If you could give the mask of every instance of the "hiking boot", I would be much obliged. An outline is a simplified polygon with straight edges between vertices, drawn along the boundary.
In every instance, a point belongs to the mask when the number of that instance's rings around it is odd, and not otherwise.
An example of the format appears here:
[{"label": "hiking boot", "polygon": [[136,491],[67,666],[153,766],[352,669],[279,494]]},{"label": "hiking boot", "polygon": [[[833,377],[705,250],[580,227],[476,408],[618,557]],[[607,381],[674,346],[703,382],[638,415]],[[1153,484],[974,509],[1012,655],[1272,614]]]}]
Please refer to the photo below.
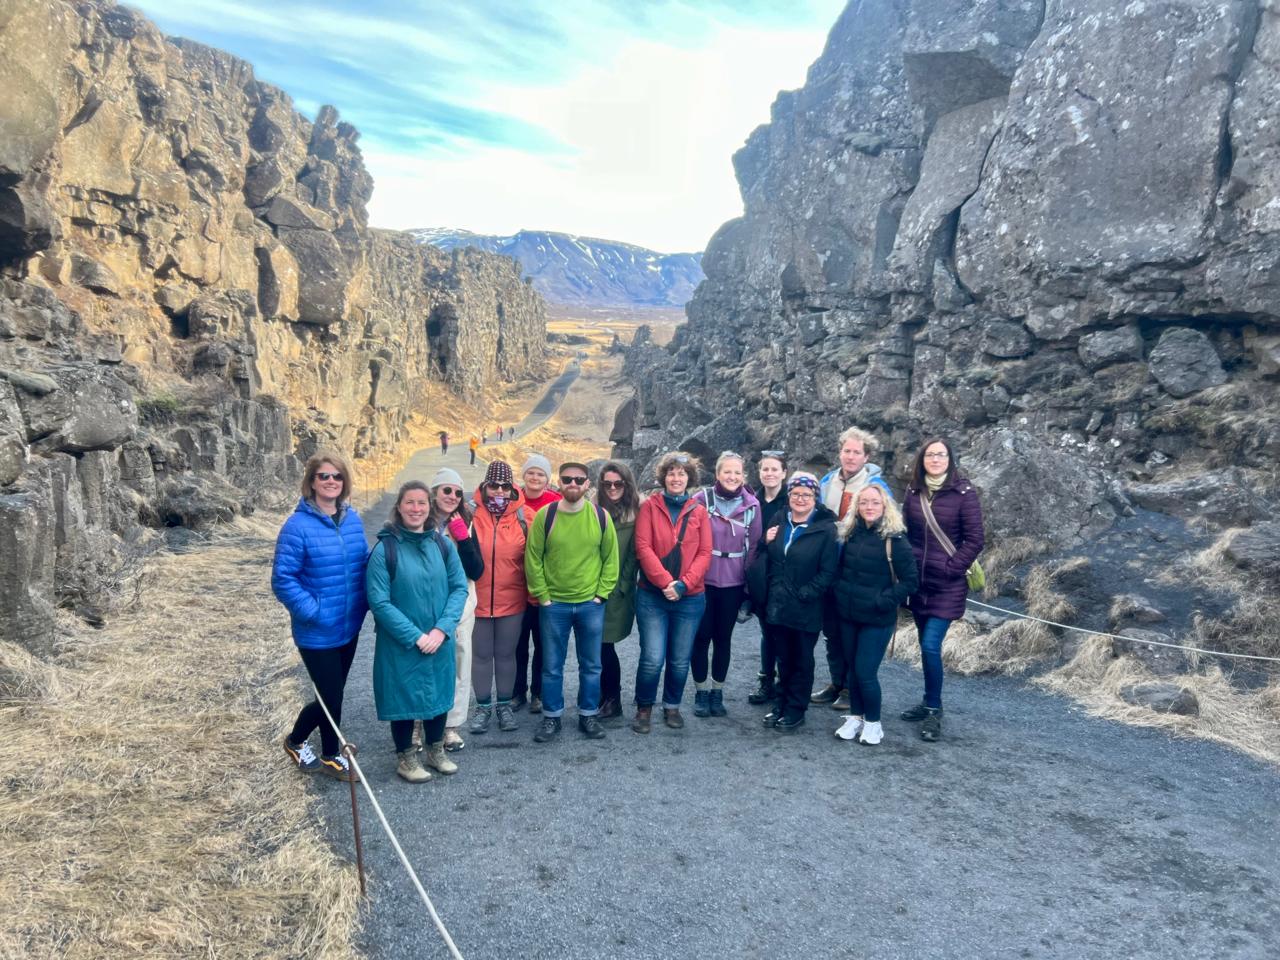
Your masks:
[{"label": "hiking boot", "polygon": [[517,712],[524,708],[528,704],[528,700],[525,694],[517,694],[512,697],[510,703],[512,711]]},{"label": "hiking boot", "polygon": [[418,751],[422,751],[424,744],[423,724],[421,720],[414,721],[411,739],[411,744],[412,748]]},{"label": "hiking boot", "polygon": [[597,716],[600,720],[613,719],[623,716],[620,701],[611,697],[602,701]]},{"label": "hiking boot", "polygon": [[652,706],[637,706],[636,713],[631,726],[634,732],[641,734],[648,734],[651,730],[651,724]]},{"label": "hiking boot", "polygon": [[465,741],[458,732],[457,727],[450,727],[445,730],[443,741],[442,741],[445,751],[452,753],[462,751],[465,747]]},{"label": "hiking boot", "polygon": [[870,745],[877,745],[883,741],[883,731],[881,723],[877,721],[873,722],[868,721],[864,724],[858,739],[859,743]]},{"label": "hiking boot", "polygon": [[561,719],[558,717],[548,717],[544,716],[533,738],[534,742],[539,743],[543,743],[548,742],[558,737],[561,731]]},{"label": "hiking boot", "polygon": [[517,730],[520,727],[509,704],[500,703],[496,706],[495,711],[499,730],[505,732]]},{"label": "hiking boot", "polygon": [[459,769],[457,764],[446,756],[444,741],[439,741],[428,746],[424,752],[423,758],[426,766],[430,767],[442,774],[448,775],[455,774]]},{"label": "hiking boot", "polygon": [[758,678],[758,688],[748,696],[748,702],[753,705],[761,705],[770,702],[775,699],[774,682],[771,674],[759,673]]},{"label": "hiking boot", "polygon": [[534,695],[528,701],[529,712],[532,714],[541,714],[543,707],[541,696]]},{"label": "hiking boot", "polygon": [[863,717],[850,715],[845,717],[845,721],[841,727],[836,730],[834,734],[837,738],[848,741],[856,740],[864,725]]},{"label": "hiking boot", "polygon": [[942,720],[943,712],[942,708],[926,708],[926,714],[921,725],[920,734],[922,740],[929,742],[935,742],[940,739],[942,732]]},{"label": "hiking boot", "polygon": [[675,729],[682,729],[684,726],[684,720],[678,708],[663,708],[663,716],[664,724],[670,728]]},{"label": "hiking boot", "polygon": [[825,687],[811,695],[810,702],[814,704],[831,704],[836,700],[840,693],[840,688],[833,684],[827,684]]},{"label": "hiking boot", "polygon": [[287,734],[283,743],[284,749],[299,770],[305,773],[314,773],[320,770],[320,761],[316,756],[309,742],[305,741],[300,745],[293,744]]},{"label": "hiking boot", "polygon": [[488,731],[492,716],[492,709],[490,705],[486,704],[478,704],[470,724],[469,729],[470,733],[477,735],[485,734]]},{"label": "hiking boot", "polygon": [[921,703],[901,713],[900,717],[903,721],[916,722],[923,720],[928,714],[929,709],[922,701]]},{"label": "hiking boot", "polygon": [[428,781],[432,779],[431,773],[422,766],[417,749],[412,747],[408,750],[396,753],[399,760],[396,773],[403,779],[411,783],[419,783]]},{"label": "hiking boot", "polygon": [[779,709],[775,709],[766,714],[762,719],[762,724],[767,728],[773,728],[784,717]]},{"label": "hiking boot", "polygon": [[831,705],[832,709],[838,711],[848,711],[850,707],[849,693],[847,689],[842,689],[836,699]]},{"label": "hiking boot", "polygon": [[606,732],[596,715],[589,715],[585,716],[580,716],[578,720],[578,726],[581,732],[589,739],[598,740],[606,737]]},{"label": "hiking boot", "polygon": [[334,779],[346,782],[359,782],[359,777],[351,768],[347,758],[341,755],[321,756],[319,772]]},{"label": "hiking boot", "polygon": [[712,689],[709,693],[709,703],[708,703],[710,715],[716,717],[723,717],[727,716],[727,711],[723,703],[723,689]]},{"label": "hiking boot", "polygon": [[805,723],[805,718],[803,714],[799,716],[789,718],[784,716],[773,725],[774,730],[785,733],[793,732]]},{"label": "hiking boot", "polygon": [[695,694],[695,700],[693,712],[694,716],[702,718],[710,716],[710,690],[697,690]]}]

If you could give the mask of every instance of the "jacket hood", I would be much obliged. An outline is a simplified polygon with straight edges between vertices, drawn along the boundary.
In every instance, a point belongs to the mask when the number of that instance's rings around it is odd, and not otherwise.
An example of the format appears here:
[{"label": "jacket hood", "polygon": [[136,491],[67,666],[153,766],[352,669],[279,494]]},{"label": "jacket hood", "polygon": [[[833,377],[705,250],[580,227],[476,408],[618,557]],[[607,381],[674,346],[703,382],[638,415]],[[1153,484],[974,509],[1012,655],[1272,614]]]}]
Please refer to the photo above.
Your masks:
[{"label": "jacket hood", "polygon": [[[311,501],[306,498],[300,498],[294,512],[310,514],[319,518],[329,520],[335,519],[322,511]],[[349,501],[341,504],[340,515],[344,516],[354,514],[355,510]]]},{"label": "jacket hood", "polygon": [[[868,482],[874,477],[882,476],[882,470],[880,466],[869,461],[865,466]],[[820,484],[825,485],[839,475],[841,469],[838,465],[821,477]]]}]

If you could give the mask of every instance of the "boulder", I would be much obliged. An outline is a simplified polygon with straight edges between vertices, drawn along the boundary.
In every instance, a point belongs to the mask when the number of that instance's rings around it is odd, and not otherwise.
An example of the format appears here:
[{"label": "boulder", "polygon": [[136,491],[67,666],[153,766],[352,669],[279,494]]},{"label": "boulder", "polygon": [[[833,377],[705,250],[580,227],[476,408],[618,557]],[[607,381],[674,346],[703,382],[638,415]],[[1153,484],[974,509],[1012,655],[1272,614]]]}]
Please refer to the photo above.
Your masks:
[{"label": "boulder", "polygon": [[986,324],[983,333],[981,348],[983,352],[992,356],[1005,359],[1022,357],[1032,353],[1032,339],[1023,325],[1009,322],[995,321]]},{"label": "boulder", "polygon": [[1136,625],[1147,625],[1163,622],[1167,619],[1165,614],[1154,605],[1148,598],[1135,594],[1118,594],[1112,598],[1108,616],[1109,630],[1114,630]]},{"label": "boulder", "polygon": [[134,435],[138,425],[138,413],[130,386],[106,368],[77,366],[52,370],[50,376],[56,381],[57,389],[43,393],[30,393],[20,388],[15,393],[26,427],[26,439],[43,452],[62,451],[76,453],[90,450],[115,448]]},{"label": "boulder", "polygon": [[298,316],[298,301],[299,273],[296,261],[288,249],[276,242],[266,246],[259,246],[255,252],[259,268],[258,305],[261,315],[265,317],[277,317],[287,320],[296,320]]},{"label": "boulder", "polygon": [[1168,713],[1186,716],[1199,716],[1199,701],[1193,691],[1174,683],[1160,682],[1149,682],[1123,687],[1120,696],[1128,703],[1138,706],[1145,706],[1158,713]]},{"label": "boulder", "polygon": [[347,317],[351,305],[350,290],[354,275],[345,253],[332,233],[306,229],[281,229],[279,237],[295,258],[298,269],[298,321],[322,326],[339,322]]},{"label": "boulder", "polygon": [[1152,374],[1164,389],[1174,397],[1182,398],[1205,389],[1223,384],[1227,378],[1217,351],[1204,333],[1190,328],[1174,327],[1164,332],[1150,354],[1149,363]]},{"label": "boulder", "polygon": [[1078,354],[1082,363],[1088,370],[1093,371],[1118,363],[1141,360],[1143,356],[1143,340],[1137,325],[1127,325],[1116,329],[1104,330],[1080,336],[1078,347]]},{"label": "boulder", "polygon": [[1137,660],[1153,673],[1160,676],[1174,675],[1185,672],[1190,668],[1187,652],[1161,645],[1177,643],[1171,635],[1151,630],[1127,626],[1118,632],[1119,637],[1112,640],[1112,649],[1115,656],[1128,655]]},{"label": "boulder", "polygon": [[1156,483],[1130,484],[1124,490],[1136,505],[1151,510],[1185,518],[1201,518],[1227,525],[1243,525],[1270,516],[1265,502],[1251,489],[1239,468],[1228,468]]},{"label": "boulder", "polygon": [[1275,577],[1280,575],[1280,521],[1267,520],[1240,531],[1233,536],[1224,551],[1224,555],[1237,566],[1245,570],[1254,571]]}]

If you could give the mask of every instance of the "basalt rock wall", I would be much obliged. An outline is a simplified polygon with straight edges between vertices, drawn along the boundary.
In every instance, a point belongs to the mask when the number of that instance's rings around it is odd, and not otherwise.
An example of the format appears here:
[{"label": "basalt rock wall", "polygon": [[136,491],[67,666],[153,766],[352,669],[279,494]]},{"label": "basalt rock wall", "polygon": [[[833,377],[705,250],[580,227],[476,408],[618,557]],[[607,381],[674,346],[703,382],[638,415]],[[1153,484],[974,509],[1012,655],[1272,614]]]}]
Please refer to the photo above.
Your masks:
[{"label": "basalt rock wall", "polygon": [[106,0],[0,0],[0,350],[0,622],[30,649],[51,649],[56,606],[100,616],[131,555],[144,547],[150,527],[197,525],[233,516],[268,498],[286,497],[305,455],[327,443],[360,457],[403,440],[408,415],[447,392],[474,400],[488,384],[537,376],[544,366],[544,304],[509,258],[474,252],[450,254],[368,226],[366,207],[374,186],[358,147],[359,133],[328,106],[309,121],[282,91],[256,80],[250,65],[218,50],[164,36],[141,15]]}]

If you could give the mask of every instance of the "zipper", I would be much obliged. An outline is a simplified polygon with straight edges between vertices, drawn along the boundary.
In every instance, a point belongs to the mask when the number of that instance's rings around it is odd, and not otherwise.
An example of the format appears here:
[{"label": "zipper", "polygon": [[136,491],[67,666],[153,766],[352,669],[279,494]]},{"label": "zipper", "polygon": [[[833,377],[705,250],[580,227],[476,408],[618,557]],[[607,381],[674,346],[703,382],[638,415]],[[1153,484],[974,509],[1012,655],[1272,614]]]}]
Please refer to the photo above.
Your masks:
[{"label": "zipper", "polygon": [[493,615],[496,596],[496,548],[498,536],[498,526],[502,518],[496,518],[493,528],[493,539],[491,549],[491,561],[490,565],[491,587],[490,615]]}]

